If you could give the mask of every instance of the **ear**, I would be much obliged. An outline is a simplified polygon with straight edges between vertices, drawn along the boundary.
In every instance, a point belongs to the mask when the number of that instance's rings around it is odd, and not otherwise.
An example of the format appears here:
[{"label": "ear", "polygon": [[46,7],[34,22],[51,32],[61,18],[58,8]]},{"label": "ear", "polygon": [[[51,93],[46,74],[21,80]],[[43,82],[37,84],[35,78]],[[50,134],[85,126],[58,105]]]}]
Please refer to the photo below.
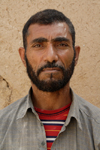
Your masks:
[{"label": "ear", "polygon": [[75,50],[76,54],[75,59],[75,66],[76,66],[79,58],[80,48],[80,46],[75,46]]},{"label": "ear", "polygon": [[22,47],[20,47],[19,50],[19,54],[24,65],[26,67],[25,54],[25,49]]}]

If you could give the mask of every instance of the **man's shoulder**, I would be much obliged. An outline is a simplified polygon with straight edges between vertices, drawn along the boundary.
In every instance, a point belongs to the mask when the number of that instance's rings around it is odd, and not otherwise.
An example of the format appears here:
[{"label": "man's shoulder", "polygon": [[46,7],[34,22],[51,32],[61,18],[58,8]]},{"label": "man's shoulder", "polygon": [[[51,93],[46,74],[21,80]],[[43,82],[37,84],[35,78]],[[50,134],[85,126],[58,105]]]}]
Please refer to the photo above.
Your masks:
[{"label": "man's shoulder", "polygon": [[75,94],[76,97],[79,105],[79,110],[82,115],[83,113],[83,115],[91,120],[95,121],[96,123],[100,124],[100,108],[97,107],[92,104],[81,97]]},{"label": "man's shoulder", "polygon": [[17,113],[20,108],[21,110],[21,107],[24,107],[25,102],[27,98],[27,94],[26,96],[20,99],[19,99],[6,107],[4,109],[0,110],[0,120],[4,120],[10,118],[11,117],[12,119],[12,115],[13,116]]}]

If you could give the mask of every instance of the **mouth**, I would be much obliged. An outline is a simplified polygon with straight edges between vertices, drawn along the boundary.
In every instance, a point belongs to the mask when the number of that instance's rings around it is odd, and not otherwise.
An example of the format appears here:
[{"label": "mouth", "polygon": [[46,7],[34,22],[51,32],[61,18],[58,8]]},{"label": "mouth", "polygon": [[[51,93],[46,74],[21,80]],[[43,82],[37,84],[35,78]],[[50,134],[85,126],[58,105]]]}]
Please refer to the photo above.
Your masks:
[{"label": "mouth", "polygon": [[43,72],[50,73],[56,73],[62,70],[60,69],[55,67],[53,68],[45,68],[44,67]]}]

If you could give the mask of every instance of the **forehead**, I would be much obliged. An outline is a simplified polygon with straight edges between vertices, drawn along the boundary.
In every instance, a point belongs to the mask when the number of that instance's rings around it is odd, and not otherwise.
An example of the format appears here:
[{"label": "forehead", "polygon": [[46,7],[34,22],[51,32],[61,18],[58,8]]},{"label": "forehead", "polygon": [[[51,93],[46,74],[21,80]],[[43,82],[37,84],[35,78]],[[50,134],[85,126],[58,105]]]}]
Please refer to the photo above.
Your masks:
[{"label": "forehead", "polygon": [[71,34],[70,34],[68,25],[66,23],[60,22],[62,23],[54,23],[50,25],[45,25],[33,24],[29,26],[27,38],[27,44],[33,40],[40,37],[47,38],[49,40],[55,39],[57,37],[63,37],[68,38],[72,43],[72,39]]}]

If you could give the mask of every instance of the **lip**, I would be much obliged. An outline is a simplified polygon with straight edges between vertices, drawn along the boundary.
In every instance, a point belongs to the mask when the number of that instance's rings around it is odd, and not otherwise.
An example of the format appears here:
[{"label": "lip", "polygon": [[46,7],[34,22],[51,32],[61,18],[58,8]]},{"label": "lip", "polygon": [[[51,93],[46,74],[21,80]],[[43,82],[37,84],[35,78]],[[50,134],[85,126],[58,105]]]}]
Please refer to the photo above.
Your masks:
[{"label": "lip", "polygon": [[44,67],[43,72],[53,73],[54,72],[62,71],[58,68],[45,68]]}]

